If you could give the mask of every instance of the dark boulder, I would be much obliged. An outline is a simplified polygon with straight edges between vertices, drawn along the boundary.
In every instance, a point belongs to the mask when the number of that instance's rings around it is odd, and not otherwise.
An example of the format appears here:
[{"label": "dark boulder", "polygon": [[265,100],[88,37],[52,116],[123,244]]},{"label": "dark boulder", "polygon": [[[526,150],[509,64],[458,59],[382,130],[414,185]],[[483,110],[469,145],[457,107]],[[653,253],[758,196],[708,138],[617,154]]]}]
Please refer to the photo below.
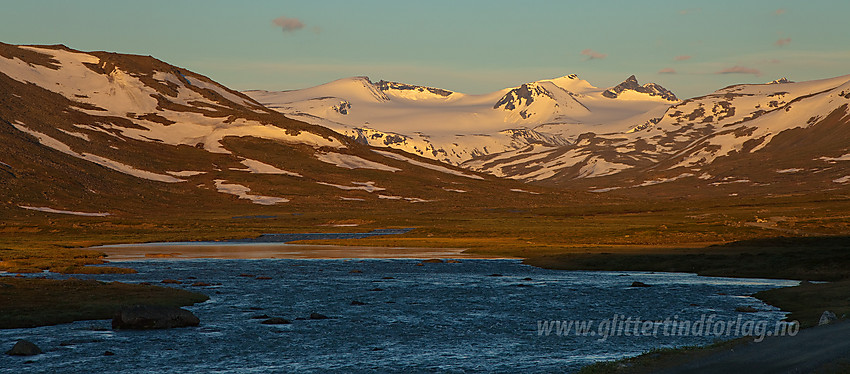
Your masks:
[{"label": "dark boulder", "polygon": [[311,313],[309,317],[309,319],[314,320],[329,319],[330,317],[324,315],[319,313]]},{"label": "dark boulder", "polygon": [[278,317],[274,317],[265,320],[260,323],[263,324],[274,325],[287,324],[292,323],[288,320],[283,318]]},{"label": "dark boulder", "polygon": [[651,287],[651,286],[642,282],[636,281],[629,286],[632,287]]},{"label": "dark boulder", "polygon": [[352,301],[351,301],[350,305],[355,306],[359,306],[366,305],[366,303],[360,301],[354,300]]},{"label": "dark boulder", "polygon": [[25,340],[19,340],[13,347],[12,349],[6,352],[7,355],[20,356],[29,356],[41,354],[43,353],[40,348],[33,343],[29,341]]},{"label": "dark boulder", "polygon": [[426,259],[428,260],[423,260],[422,263],[443,263],[444,261],[440,259]]},{"label": "dark boulder", "polygon": [[143,305],[139,305],[125,308],[114,315],[112,325],[113,329],[158,329],[193,326],[198,326],[200,321],[192,312],[181,308]]}]

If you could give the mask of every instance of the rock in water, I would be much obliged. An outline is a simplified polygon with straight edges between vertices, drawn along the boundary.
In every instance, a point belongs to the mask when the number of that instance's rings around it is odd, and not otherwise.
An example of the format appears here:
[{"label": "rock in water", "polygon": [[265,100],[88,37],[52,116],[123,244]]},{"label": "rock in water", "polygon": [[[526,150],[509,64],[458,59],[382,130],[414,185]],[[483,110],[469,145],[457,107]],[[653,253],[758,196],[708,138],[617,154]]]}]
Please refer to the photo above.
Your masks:
[{"label": "rock in water", "polygon": [[7,355],[22,356],[28,356],[37,355],[43,353],[40,348],[33,343],[29,341],[25,340],[19,340],[13,347],[12,349],[6,352]]},{"label": "rock in water", "polygon": [[182,308],[144,305],[138,305],[132,307],[124,308],[115,315],[112,322],[113,329],[159,329],[180,327],[195,326],[199,326],[199,319],[191,312]]},{"label": "rock in water", "polygon": [[836,321],[837,320],[837,316],[833,312],[829,311],[824,311],[820,318],[818,325],[825,325],[830,324]]},{"label": "rock in water", "polygon": [[283,324],[288,324],[292,323],[290,321],[283,318],[278,317],[274,317],[265,320],[260,323],[263,324],[276,325]]},{"label": "rock in water", "polygon": [[642,282],[636,281],[629,286],[632,287],[651,287],[651,286]]},{"label": "rock in water", "polygon": [[329,319],[330,317],[324,315],[319,313],[311,313],[309,317],[309,319],[316,320],[325,319]]}]

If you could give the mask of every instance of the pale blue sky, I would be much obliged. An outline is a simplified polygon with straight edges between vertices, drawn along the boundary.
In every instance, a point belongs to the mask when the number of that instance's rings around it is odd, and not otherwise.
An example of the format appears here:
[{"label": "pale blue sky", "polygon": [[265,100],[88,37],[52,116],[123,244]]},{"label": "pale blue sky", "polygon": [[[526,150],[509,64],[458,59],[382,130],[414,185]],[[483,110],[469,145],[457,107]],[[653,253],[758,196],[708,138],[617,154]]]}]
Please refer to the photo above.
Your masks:
[{"label": "pale blue sky", "polygon": [[[766,82],[786,75],[791,80],[808,80],[850,74],[850,33],[847,28],[850,0],[772,1],[525,1],[400,1],[396,0],[324,1],[214,1],[210,0],[126,1],[31,1],[7,2],[0,17],[0,41],[15,44],[64,44],[79,50],[101,50],[150,55],[210,77],[233,88],[280,90],[302,88],[353,75],[427,85],[468,93],[483,93],[531,81],[574,73],[600,87],[615,85],[633,73],[642,82],[657,82],[684,98],[705,94],[730,84]],[[272,22],[283,16],[289,31]]]}]

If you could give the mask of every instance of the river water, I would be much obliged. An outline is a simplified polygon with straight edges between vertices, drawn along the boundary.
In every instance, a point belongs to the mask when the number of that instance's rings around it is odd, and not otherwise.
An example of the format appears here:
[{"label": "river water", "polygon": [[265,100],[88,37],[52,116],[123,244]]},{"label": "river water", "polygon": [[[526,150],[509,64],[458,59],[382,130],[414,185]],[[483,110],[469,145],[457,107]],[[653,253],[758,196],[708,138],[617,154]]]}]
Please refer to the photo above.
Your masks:
[{"label": "river water", "polygon": [[[747,295],[767,289],[798,284],[794,281],[700,277],[693,274],[614,272],[554,271],[523,265],[517,260],[462,259],[460,263],[426,263],[413,259],[170,259],[121,262],[121,266],[136,268],[139,274],[82,276],[76,277],[127,282],[159,282],[166,278],[184,281],[181,287],[207,293],[211,300],[188,308],[201,319],[201,327],[151,331],[111,331],[110,321],[87,321],[29,329],[0,330],[0,350],[8,350],[17,339],[27,339],[39,345],[45,354],[29,357],[0,356],[0,372],[210,372],[255,373],[278,372],[457,372],[570,372],[595,361],[633,356],[654,348],[713,343],[718,336],[707,334],[700,336],[626,336],[622,334],[601,339],[597,326],[615,316],[643,320],[697,320],[707,315],[717,321],[741,318],[773,324],[785,314]],[[556,320],[591,321],[595,335],[557,334],[553,329],[546,335],[541,323]],[[293,323],[284,325],[263,325],[257,316],[284,317]],[[755,313],[737,313],[735,309],[746,305],[760,310]],[[321,320],[304,319],[314,312],[332,317]],[[216,284],[208,287],[190,287],[194,281]],[[652,287],[629,287],[636,280]],[[356,300],[366,305],[350,305]]]}]

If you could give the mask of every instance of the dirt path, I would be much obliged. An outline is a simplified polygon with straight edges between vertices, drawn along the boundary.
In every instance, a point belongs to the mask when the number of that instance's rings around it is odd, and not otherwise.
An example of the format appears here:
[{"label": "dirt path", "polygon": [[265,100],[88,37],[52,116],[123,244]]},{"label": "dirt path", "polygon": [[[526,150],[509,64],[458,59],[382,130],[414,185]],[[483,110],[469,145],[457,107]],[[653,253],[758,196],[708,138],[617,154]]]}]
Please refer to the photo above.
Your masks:
[{"label": "dirt path", "polygon": [[765,338],[762,342],[743,345],[707,356],[658,372],[666,374],[681,373],[721,373],[725,374],[738,373],[754,374],[761,373],[810,373],[828,364],[843,360],[850,363],[850,321],[837,324],[810,328],[802,330],[795,336]]}]

